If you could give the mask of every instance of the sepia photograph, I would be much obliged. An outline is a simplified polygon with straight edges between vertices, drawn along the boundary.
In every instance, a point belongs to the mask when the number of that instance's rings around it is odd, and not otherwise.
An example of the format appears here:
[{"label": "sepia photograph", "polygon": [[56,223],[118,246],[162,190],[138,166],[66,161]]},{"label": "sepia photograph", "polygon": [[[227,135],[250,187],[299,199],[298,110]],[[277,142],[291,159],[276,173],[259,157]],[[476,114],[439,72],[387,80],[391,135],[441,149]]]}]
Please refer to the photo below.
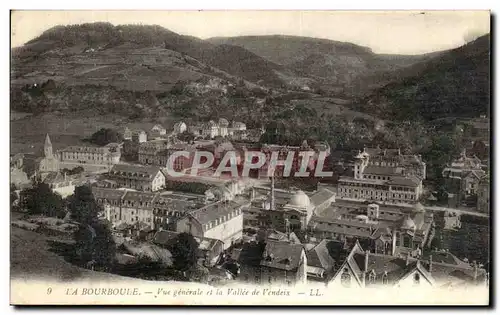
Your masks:
[{"label": "sepia photograph", "polygon": [[489,306],[491,263],[490,177],[491,137],[491,11],[160,11],[77,11],[11,10],[10,15],[10,305],[317,305],[330,306],[371,305]]}]

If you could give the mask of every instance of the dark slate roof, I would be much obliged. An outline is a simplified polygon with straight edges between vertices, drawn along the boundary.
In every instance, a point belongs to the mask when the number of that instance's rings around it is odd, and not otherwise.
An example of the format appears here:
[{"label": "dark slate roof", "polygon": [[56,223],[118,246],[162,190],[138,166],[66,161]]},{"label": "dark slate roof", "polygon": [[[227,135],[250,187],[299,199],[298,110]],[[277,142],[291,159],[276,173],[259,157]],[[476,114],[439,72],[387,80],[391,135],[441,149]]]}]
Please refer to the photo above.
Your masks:
[{"label": "dark slate roof", "polygon": [[315,267],[322,268],[327,271],[333,269],[337,263],[342,263],[343,259],[348,255],[344,249],[344,243],[338,241],[323,239],[320,243],[306,253],[307,257],[307,265]]},{"label": "dark slate roof", "polygon": [[160,171],[160,167],[156,166],[129,165],[127,164],[115,164],[109,173],[109,176],[114,177],[127,178],[143,180],[150,180],[154,178]]},{"label": "dark slate roof", "polygon": [[[154,243],[161,246],[168,247],[174,243],[177,236],[181,233],[167,230],[163,230],[157,232],[154,237],[153,242]],[[194,239],[198,242],[200,250],[212,250],[215,245],[219,242],[222,242],[219,240],[210,238],[200,237],[194,236]]]},{"label": "dark slate roof", "polygon": [[260,263],[262,267],[263,266],[279,269],[290,271],[298,268],[300,264],[300,260],[302,252],[304,249],[303,245],[299,244],[291,244],[287,242],[274,241],[268,240]]},{"label": "dark slate roof", "polygon": [[417,187],[421,181],[416,178],[417,177],[410,176],[408,177],[395,177],[388,181],[388,183],[392,185],[404,186],[413,187]]},{"label": "dark slate roof", "polygon": [[108,188],[92,187],[92,191],[95,198],[96,199],[119,200],[122,199],[126,192],[126,191]]},{"label": "dark slate roof", "polygon": [[262,258],[265,247],[265,243],[257,243],[251,242],[253,243],[244,243],[241,248],[234,249],[231,254],[231,258],[235,261],[242,265],[251,266],[255,267],[259,266]]},{"label": "dark slate roof", "polygon": [[397,168],[393,167],[385,166],[381,166],[369,165],[364,169],[363,173],[369,174],[382,175],[393,175],[400,174],[402,173],[397,171]]},{"label": "dark slate roof", "polygon": [[149,202],[152,207],[152,203],[157,195],[156,193],[145,192],[133,191],[126,191],[126,193],[123,198],[123,200],[128,201],[128,200],[138,202]]}]

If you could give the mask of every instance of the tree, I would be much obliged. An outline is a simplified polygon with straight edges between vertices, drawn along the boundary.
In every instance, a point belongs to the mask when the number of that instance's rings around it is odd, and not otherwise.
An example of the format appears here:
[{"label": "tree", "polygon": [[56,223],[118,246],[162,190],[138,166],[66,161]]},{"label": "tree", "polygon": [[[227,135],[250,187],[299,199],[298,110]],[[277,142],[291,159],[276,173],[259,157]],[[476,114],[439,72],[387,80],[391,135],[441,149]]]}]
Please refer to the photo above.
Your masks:
[{"label": "tree", "polygon": [[16,192],[16,188],[15,184],[11,183],[10,188],[10,197],[11,209],[13,208],[15,203],[18,199],[18,196]]},{"label": "tree", "polygon": [[69,201],[68,208],[71,214],[71,219],[83,225],[93,225],[97,220],[97,216],[100,210],[100,206],[96,202],[90,187],[85,185],[76,187],[73,195],[68,198]]},{"label": "tree", "polygon": [[173,265],[175,269],[182,271],[186,271],[191,269],[196,266],[198,258],[198,249],[199,245],[192,235],[188,233],[180,233],[177,237],[175,241],[169,249],[172,254],[173,260]]},{"label": "tree", "polygon": [[108,128],[101,128],[101,129],[93,134],[89,140],[91,143],[102,146],[106,145],[110,143],[119,143],[123,141],[123,138],[121,134],[115,130]]},{"label": "tree", "polygon": [[191,132],[187,131],[184,131],[184,132],[177,135],[177,138],[182,141],[186,142],[190,142],[194,140],[195,139],[195,135]]},{"label": "tree", "polygon": [[46,215],[44,216],[63,218],[66,214],[63,198],[58,194],[52,191],[48,184],[41,182],[37,182],[33,187],[22,191],[21,193],[23,196],[23,207],[29,214],[34,215]]},{"label": "tree", "polygon": [[95,200],[90,187],[86,186],[80,186],[75,188],[75,193],[70,197],[68,206],[72,219],[79,223],[79,228],[74,232],[75,246],[75,252],[77,259],[82,265],[89,262],[100,267],[108,268],[113,264],[116,250],[116,246],[109,227],[106,222],[98,221],[98,214],[100,207]]}]

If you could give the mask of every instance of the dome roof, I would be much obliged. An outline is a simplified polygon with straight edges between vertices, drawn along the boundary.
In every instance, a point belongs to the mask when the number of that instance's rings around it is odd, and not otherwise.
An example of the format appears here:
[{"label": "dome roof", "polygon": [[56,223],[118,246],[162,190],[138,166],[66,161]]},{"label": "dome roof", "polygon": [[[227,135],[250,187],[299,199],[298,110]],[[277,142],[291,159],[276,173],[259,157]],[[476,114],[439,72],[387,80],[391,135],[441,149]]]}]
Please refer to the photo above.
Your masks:
[{"label": "dome roof", "polygon": [[409,215],[403,222],[401,228],[401,229],[414,230],[416,229],[416,226],[414,222]]},{"label": "dome roof", "polygon": [[308,196],[301,190],[298,190],[291,198],[288,204],[288,205],[296,207],[306,208],[310,206],[310,200]]}]

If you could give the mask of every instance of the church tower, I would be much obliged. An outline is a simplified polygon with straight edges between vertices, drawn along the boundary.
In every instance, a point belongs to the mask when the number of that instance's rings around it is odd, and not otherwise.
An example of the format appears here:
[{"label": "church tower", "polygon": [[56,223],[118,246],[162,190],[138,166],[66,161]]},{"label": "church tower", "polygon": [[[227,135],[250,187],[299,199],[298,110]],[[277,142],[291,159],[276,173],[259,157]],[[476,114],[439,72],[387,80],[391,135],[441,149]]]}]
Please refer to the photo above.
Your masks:
[{"label": "church tower", "polygon": [[53,150],[51,141],[49,135],[47,134],[45,139],[44,148],[44,154],[45,158],[52,158],[53,156]]}]

